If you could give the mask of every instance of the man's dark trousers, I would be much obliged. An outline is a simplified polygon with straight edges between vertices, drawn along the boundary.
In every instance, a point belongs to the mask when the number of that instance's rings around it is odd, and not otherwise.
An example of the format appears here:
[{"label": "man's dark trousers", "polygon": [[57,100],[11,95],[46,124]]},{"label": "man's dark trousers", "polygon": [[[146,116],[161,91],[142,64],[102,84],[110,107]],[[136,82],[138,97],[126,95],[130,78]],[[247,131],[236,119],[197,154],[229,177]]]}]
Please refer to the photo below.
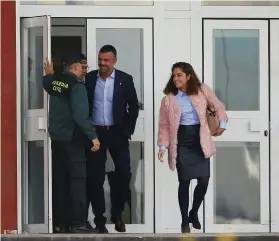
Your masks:
[{"label": "man's dark trousers", "polygon": [[88,206],[91,203],[95,217],[94,221],[97,227],[105,225],[106,221],[106,217],[104,217],[105,210],[104,183],[106,174],[105,169],[107,157],[106,153],[108,149],[114,162],[115,168],[115,181],[114,186],[115,190],[111,210],[112,217],[117,217],[121,215],[124,210],[125,203],[127,200],[129,193],[131,174],[130,159],[129,142],[128,137],[124,136],[120,129],[113,126],[108,128],[96,126],[97,133],[101,144],[100,149],[96,152],[92,152],[88,151],[87,172],[87,186]]},{"label": "man's dark trousers", "polygon": [[65,227],[79,225],[84,225],[86,218],[87,199],[86,198],[86,158],[84,142],[75,140],[71,141],[60,141],[54,140],[51,142],[52,152],[53,192],[53,216],[54,227]]}]

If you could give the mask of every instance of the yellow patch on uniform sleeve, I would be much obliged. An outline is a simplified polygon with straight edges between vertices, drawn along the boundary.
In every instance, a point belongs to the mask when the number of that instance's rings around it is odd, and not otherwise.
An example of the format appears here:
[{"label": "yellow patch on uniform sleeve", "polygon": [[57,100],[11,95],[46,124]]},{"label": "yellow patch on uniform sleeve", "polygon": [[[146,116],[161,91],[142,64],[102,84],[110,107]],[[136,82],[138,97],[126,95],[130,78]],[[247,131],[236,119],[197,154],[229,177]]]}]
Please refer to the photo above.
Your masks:
[{"label": "yellow patch on uniform sleeve", "polygon": [[53,86],[52,90],[56,92],[61,92],[63,87],[65,89],[69,88],[68,87],[68,84],[61,81],[54,80],[53,82],[52,80],[52,86]]}]

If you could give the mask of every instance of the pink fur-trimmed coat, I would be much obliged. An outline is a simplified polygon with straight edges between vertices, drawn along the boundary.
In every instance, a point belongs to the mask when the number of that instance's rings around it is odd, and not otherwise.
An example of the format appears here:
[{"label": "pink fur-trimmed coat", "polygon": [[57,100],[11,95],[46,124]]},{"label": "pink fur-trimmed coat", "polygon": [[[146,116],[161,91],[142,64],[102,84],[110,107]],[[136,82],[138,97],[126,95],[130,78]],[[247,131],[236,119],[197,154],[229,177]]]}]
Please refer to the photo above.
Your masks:
[{"label": "pink fur-trimmed coat", "polygon": [[[177,134],[180,122],[181,114],[181,110],[180,105],[176,103],[175,97],[173,94],[169,94],[162,99],[160,111],[159,121],[158,144],[160,146],[165,146],[168,150],[168,158],[169,166],[171,170],[175,170],[176,165],[177,149]],[[199,91],[198,95],[193,95],[189,96],[196,111],[200,121],[200,141],[201,145],[205,158],[209,158],[214,154],[216,149],[214,144],[210,130],[208,125],[206,115],[207,103],[214,107],[219,120],[228,120],[223,103],[219,100],[210,88],[210,87],[203,83],[201,89],[202,88],[203,92]]]}]

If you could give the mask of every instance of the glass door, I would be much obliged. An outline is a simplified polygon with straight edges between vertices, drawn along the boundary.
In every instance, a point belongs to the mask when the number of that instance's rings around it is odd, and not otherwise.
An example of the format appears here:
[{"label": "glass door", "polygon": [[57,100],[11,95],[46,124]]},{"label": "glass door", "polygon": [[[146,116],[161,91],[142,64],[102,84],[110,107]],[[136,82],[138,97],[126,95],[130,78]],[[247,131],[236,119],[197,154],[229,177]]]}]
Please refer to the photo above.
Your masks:
[{"label": "glass door", "polygon": [[270,187],[271,193],[271,232],[279,232],[279,210],[278,206],[279,202],[279,194],[278,190],[279,176],[279,163],[278,159],[279,155],[278,141],[279,125],[278,127],[279,119],[278,105],[279,99],[278,93],[279,85],[279,38],[279,20],[271,20],[270,23],[270,104],[271,102],[270,111],[270,116],[271,120],[270,123],[272,132],[270,137],[271,145],[270,149],[271,151],[270,173],[271,177]]},{"label": "glass door", "polygon": [[41,17],[34,17],[21,19],[21,90],[22,104],[21,108],[22,118],[22,149],[23,153],[22,158],[22,189],[18,187],[22,201],[22,230],[26,232],[35,233],[43,233],[52,232],[52,219],[51,170],[51,159],[47,129],[48,98],[46,93],[43,89],[42,84],[44,61],[47,57],[50,59],[50,16],[43,16]]},{"label": "glass door", "polygon": [[262,20],[205,20],[204,25],[204,81],[210,86],[225,105],[228,112],[229,119],[227,130],[223,136],[215,138],[217,150],[216,154],[211,161],[211,179],[205,202],[205,232],[269,232],[269,226],[269,97],[268,34],[268,21]]},{"label": "glass door", "polygon": [[[154,233],[154,215],[153,211],[154,207],[154,185],[153,162],[153,85],[153,49],[152,26],[152,20],[118,19],[89,19],[87,22],[87,43],[88,63],[90,70],[98,69],[98,54],[99,50],[103,45],[110,44],[116,48],[118,55],[118,60],[115,67],[133,76],[135,86],[140,104],[140,111],[135,132],[130,143],[130,148],[132,175],[132,179],[130,187],[131,191],[131,200],[127,204],[124,213],[124,219],[127,224],[127,233]],[[107,177],[105,183],[106,215],[110,220],[110,190]],[[107,175],[114,170],[113,162],[108,157],[107,166]],[[108,225],[109,232],[115,232],[114,225]],[[94,218],[90,208],[89,220],[92,221]]]}]

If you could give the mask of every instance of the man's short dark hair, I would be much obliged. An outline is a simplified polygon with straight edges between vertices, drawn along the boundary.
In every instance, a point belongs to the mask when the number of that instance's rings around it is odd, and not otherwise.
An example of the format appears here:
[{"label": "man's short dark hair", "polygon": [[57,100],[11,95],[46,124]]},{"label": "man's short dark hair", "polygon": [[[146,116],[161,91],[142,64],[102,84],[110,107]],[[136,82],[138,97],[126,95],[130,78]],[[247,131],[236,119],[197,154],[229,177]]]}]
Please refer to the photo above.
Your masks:
[{"label": "man's short dark hair", "polygon": [[104,45],[100,50],[99,52],[101,53],[105,53],[112,52],[116,58],[117,56],[117,52],[114,46],[110,45]]}]

